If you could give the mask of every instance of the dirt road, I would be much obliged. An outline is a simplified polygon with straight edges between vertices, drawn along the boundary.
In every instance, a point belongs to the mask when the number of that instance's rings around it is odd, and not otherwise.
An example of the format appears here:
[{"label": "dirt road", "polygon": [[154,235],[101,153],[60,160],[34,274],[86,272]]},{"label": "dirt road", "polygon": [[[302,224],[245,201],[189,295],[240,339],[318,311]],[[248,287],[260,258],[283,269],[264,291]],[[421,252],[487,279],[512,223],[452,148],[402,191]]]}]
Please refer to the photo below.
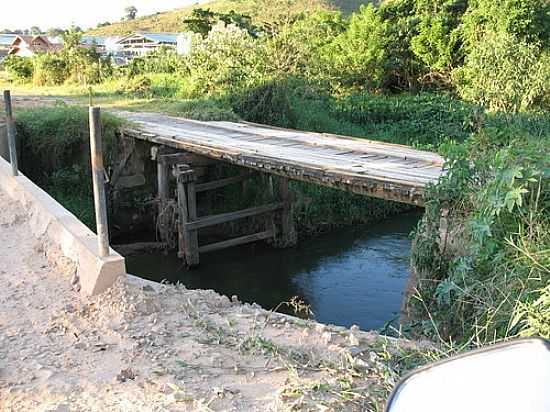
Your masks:
[{"label": "dirt road", "polygon": [[83,299],[71,286],[71,268],[63,264],[63,259],[51,254],[46,258],[43,244],[31,236],[28,219],[23,210],[0,190],[0,373],[0,411],[7,411],[237,411],[283,411],[381,410],[384,400],[397,377],[392,365],[392,354],[410,345],[387,340],[375,334],[330,327],[274,313],[221,296],[212,291],[192,291],[180,286],[144,284],[134,279],[122,280],[106,294],[92,299]]}]

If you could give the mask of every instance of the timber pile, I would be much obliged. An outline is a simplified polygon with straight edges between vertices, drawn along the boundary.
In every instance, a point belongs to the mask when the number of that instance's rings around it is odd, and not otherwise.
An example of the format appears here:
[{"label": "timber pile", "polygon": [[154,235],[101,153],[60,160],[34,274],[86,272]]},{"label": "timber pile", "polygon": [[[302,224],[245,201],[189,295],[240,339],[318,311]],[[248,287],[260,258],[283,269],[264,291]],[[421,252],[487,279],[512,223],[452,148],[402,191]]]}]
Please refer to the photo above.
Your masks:
[{"label": "timber pile", "polygon": [[405,146],[369,140],[319,133],[311,133],[247,123],[219,122],[201,122],[152,113],[140,113],[118,112],[117,114],[133,123],[121,131],[127,136],[148,141],[279,176],[319,184],[369,196],[422,206],[424,202],[425,189],[428,184],[437,182],[443,172],[444,159],[439,155]]}]

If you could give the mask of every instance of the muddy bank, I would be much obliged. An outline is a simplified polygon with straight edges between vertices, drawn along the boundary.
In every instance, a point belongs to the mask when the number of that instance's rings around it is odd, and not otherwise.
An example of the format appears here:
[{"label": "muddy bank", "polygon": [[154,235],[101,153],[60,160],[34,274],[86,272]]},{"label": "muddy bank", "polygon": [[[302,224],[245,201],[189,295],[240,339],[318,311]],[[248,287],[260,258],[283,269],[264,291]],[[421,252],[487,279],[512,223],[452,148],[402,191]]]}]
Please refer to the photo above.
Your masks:
[{"label": "muddy bank", "polygon": [[134,279],[122,280],[108,292],[95,298],[83,300],[71,287],[68,274],[51,265],[44,256],[44,246],[30,235],[27,218],[18,205],[0,192],[0,235],[2,239],[0,279],[4,286],[0,291],[0,308],[3,315],[0,321],[0,409],[15,411],[233,410],[238,411],[318,410],[324,406],[330,410],[380,410],[403,367],[399,360],[411,353],[419,353],[416,344],[387,338],[357,330],[331,327],[274,313],[221,296],[212,291],[191,291],[181,286],[151,285]]}]

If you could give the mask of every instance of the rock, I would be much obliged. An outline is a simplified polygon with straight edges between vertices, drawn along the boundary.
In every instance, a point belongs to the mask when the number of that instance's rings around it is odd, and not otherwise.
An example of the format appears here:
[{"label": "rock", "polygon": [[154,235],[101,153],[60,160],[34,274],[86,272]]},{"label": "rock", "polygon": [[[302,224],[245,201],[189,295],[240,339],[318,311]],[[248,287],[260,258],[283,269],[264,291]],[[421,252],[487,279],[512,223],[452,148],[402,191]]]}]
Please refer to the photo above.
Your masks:
[{"label": "rock", "polygon": [[116,380],[119,382],[125,382],[128,380],[133,380],[135,379],[137,375],[135,373],[131,368],[127,368],[127,369],[120,370],[122,371],[116,376]]},{"label": "rock", "polygon": [[362,352],[363,351],[359,348],[357,347],[353,347],[348,349],[349,354],[354,357],[359,356]]},{"label": "rock", "polygon": [[63,311],[67,313],[72,313],[76,312],[77,309],[75,305],[71,304],[68,304],[63,307]]}]

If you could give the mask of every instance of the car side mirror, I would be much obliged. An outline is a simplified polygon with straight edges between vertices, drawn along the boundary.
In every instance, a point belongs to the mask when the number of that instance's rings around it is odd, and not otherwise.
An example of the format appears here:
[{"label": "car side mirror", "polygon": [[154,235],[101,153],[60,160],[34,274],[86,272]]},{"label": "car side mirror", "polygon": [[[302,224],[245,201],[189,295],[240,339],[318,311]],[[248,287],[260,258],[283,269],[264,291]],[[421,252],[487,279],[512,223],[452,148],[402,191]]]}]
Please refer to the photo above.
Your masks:
[{"label": "car side mirror", "polygon": [[543,339],[533,338],[513,341],[470,352],[450,359],[420,368],[404,378],[394,390],[388,402],[386,412],[550,412],[550,342]]}]

